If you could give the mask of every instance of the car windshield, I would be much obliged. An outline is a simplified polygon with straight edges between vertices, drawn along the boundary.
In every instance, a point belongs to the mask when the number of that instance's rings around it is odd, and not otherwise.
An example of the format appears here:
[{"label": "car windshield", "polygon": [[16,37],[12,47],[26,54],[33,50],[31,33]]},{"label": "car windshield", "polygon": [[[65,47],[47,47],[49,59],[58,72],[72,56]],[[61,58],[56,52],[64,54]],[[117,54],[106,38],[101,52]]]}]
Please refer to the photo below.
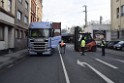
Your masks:
[{"label": "car windshield", "polygon": [[41,37],[45,37],[43,38],[48,37],[49,37],[49,29],[30,29],[30,37],[31,37],[35,38],[34,37],[36,38]]},{"label": "car windshield", "polygon": [[117,44],[123,44],[124,42],[124,41],[121,41]]}]

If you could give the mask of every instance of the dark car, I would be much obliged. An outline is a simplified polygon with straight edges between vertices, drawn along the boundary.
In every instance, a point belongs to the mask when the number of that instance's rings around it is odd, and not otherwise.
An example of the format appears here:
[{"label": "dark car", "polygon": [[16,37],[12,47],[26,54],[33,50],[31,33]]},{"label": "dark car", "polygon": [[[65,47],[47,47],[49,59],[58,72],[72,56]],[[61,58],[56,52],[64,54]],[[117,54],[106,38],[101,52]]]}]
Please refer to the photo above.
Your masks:
[{"label": "dark car", "polygon": [[124,50],[124,41],[121,41],[119,42],[113,46],[114,48],[115,49],[120,50]]},{"label": "dark car", "polygon": [[105,47],[108,47],[108,44],[112,41],[105,41],[106,43]]},{"label": "dark car", "polygon": [[114,48],[112,47],[120,41],[110,41],[107,45],[108,48]]}]

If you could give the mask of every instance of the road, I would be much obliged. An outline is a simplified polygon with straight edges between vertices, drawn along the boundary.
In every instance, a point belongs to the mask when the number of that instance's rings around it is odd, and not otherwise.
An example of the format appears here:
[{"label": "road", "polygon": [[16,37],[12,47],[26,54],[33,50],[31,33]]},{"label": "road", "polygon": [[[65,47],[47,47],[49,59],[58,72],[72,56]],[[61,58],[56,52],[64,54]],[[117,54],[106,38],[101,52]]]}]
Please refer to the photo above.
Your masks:
[{"label": "road", "polygon": [[106,56],[101,56],[101,52],[100,51],[94,52],[86,52],[86,55],[84,56],[80,56],[82,55],[78,52],[75,52],[73,49],[73,45],[69,44],[68,43],[66,50],[66,54],[60,54],[59,49],[55,49],[55,51],[53,55],[51,56],[28,56],[23,59],[19,61],[15,64],[8,66],[9,67],[1,71],[0,72],[0,83],[124,83],[124,56],[116,55],[111,53],[107,53]]}]

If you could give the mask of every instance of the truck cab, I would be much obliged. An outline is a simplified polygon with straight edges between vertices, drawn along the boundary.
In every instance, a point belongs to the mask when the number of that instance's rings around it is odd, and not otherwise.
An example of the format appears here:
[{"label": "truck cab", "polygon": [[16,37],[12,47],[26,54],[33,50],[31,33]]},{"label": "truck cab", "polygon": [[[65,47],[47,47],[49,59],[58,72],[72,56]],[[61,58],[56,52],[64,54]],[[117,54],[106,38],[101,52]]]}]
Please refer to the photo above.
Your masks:
[{"label": "truck cab", "polygon": [[[30,55],[34,54],[32,55],[40,54],[51,55],[52,53],[52,49],[56,48],[61,40],[61,36],[60,34],[56,36],[54,36],[54,33],[55,29],[56,28],[52,27],[52,23],[50,22],[35,22],[31,23],[31,24],[29,28],[28,41],[28,54]],[[60,31],[57,32],[60,32],[61,31],[61,26],[59,29]]]}]

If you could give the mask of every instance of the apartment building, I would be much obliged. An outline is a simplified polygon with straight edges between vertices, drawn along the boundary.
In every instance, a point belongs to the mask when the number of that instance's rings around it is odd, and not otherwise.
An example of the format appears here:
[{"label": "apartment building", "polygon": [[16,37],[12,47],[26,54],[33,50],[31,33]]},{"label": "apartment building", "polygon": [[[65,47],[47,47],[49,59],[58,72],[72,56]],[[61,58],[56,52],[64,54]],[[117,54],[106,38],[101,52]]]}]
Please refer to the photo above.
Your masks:
[{"label": "apartment building", "polygon": [[30,13],[30,22],[35,22],[42,21],[42,6],[43,8],[42,4],[42,0],[31,0],[30,3],[31,3],[30,6],[31,7],[30,10],[31,8]]},{"label": "apartment building", "polygon": [[111,0],[111,23],[112,35],[112,39],[124,39],[124,0]]},{"label": "apartment building", "polygon": [[30,0],[15,0],[15,50],[20,50],[26,48],[27,45],[26,32],[28,30],[29,24],[29,19],[30,5]]},{"label": "apartment building", "polygon": [[42,4],[42,0],[37,0],[37,5],[36,9],[37,7],[36,11],[37,10],[36,14],[37,12],[37,19],[38,23],[40,21],[42,21],[42,6],[43,8]]},{"label": "apartment building", "polygon": [[36,5],[36,0],[31,0],[31,5],[30,18],[30,22],[36,22],[37,18],[36,20],[36,9],[37,3]]},{"label": "apartment building", "polygon": [[14,41],[15,43],[14,38],[14,29],[15,25],[14,27],[15,19],[14,21],[15,15],[14,17],[15,11],[15,0],[0,0],[0,55],[3,51],[4,52],[8,53],[9,52],[13,49],[14,49]]}]

